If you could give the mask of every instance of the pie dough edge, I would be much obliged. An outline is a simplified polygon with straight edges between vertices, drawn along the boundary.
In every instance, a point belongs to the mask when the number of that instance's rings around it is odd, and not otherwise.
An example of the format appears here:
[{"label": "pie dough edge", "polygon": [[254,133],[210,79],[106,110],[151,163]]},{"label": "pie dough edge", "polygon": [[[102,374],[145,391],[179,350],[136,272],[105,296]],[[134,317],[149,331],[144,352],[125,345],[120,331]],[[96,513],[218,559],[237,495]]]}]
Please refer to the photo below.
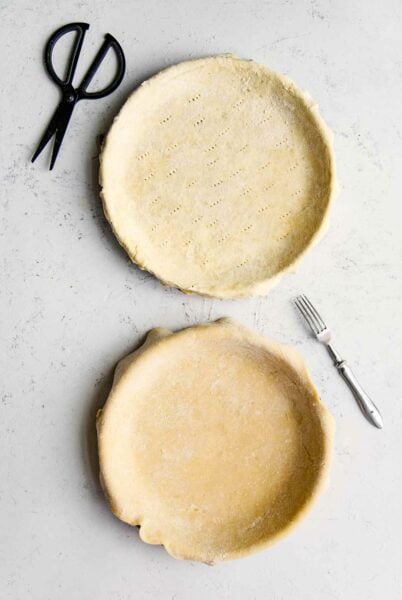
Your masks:
[{"label": "pie dough edge", "polygon": [[[322,403],[303,359],[299,353],[294,347],[273,341],[250,330],[231,318],[224,317],[212,322],[188,327],[176,332],[163,328],[155,328],[150,330],[141,346],[118,362],[115,371],[112,387],[104,406],[97,411],[96,418],[99,464],[100,470],[99,475],[100,483],[111,512],[120,520],[130,525],[139,527],[139,535],[142,541],[154,545],[162,545],[168,553],[176,559],[197,561],[212,565],[228,560],[238,559],[264,549],[274,544],[291,532],[309,511],[317,498],[327,488],[329,468],[331,461],[334,435],[335,431],[335,420],[326,406]],[[196,556],[192,554],[191,548],[180,554],[171,549],[168,540],[148,541],[142,534],[142,526],[147,519],[143,517],[134,522],[123,515],[124,511],[108,486],[107,479],[104,473],[103,460],[104,453],[107,452],[102,443],[102,432],[103,422],[108,409],[112,402],[118,388],[119,384],[145,351],[155,351],[170,335],[185,335],[190,330],[211,327],[233,328],[240,337],[269,351],[286,360],[299,376],[301,385],[307,388],[311,395],[312,402],[318,417],[317,427],[321,427],[323,443],[322,459],[310,495],[288,523],[281,529],[267,539],[258,541],[247,547],[240,550],[226,553],[224,559],[220,556],[213,558]]]},{"label": "pie dough edge", "polygon": [[[130,95],[114,119],[108,133],[103,141],[99,158],[100,163],[99,174],[100,196],[105,216],[118,242],[132,261],[142,270],[149,272],[161,282],[164,286],[178,289],[187,294],[196,294],[206,297],[223,299],[266,295],[278,282],[282,275],[290,271],[294,272],[308,250],[316,245],[324,236],[328,228],[329,213],[334,199],[338,191],[338,184],[336,174],[336,166],[333,145],[333,134],[320,115],[318,105],[311,97],[309,93],[298,88],[291,79],[265,66],[250,59],[243,59],[229,53],[185,61],[165,68],[141,83]],[[312,115],[315,123],[321,135],[324,147],[327,153],[329,170],[329,187],[327,204],[321,222],[304,248],[290,263],[279,272],[266,279],[241,288],[227,288],[212,292],[207,290],[194,288],[190,290],[179,286],[177,283],[165,279],[162,275],[148,267],[145,260],[141,258],[138,248],[134,250],[127,245],[114,226],[103,185],[104,177],[104,164],[107,159],[107,151],[109,134],[115,124],[122,114],[128,101],[144,86],[152,85],[157,82],[159,77],[164,76],[169,72],[171,76],[175,76],[177,71],[193,67],[213,58],[218,59],[230,59],[234,61],[242,61],[247,60],[275,77],[279,81],[300,100],[304,106]]]}]

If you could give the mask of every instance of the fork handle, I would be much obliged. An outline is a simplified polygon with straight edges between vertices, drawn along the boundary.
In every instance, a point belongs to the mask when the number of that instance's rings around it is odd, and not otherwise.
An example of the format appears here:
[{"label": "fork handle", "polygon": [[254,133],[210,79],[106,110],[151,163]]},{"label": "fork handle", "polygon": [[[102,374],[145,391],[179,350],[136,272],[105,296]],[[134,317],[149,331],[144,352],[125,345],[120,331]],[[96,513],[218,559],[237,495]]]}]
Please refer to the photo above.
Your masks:
[{"label": "fork handle", "polygon": [[369,422],[378,428],[383,428],[383,420],[380,412],[372,400],[360,385],[351,368],[347,365],[346,361],[342,360],[337,352],[332,346],[327,346],[329,352],[334,360],[334,363],[339,372],[348,385],[354,396],[362,412]]}]

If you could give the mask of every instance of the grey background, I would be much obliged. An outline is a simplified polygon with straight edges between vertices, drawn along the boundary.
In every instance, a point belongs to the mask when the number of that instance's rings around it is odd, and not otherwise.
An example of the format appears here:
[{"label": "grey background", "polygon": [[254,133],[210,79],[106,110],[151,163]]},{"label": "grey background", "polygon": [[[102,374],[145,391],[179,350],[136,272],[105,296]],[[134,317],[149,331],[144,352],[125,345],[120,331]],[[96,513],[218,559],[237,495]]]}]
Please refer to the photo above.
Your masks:
[{"label": "grey background", "polygon": [[[401,384],[401,182],[402,5],[399,0],[361,2],[320,0],[304,1],[126,1],[122,0],[31,2],[1,2],[1,142],[0,285],[1,434],[0,439],[0,594],[1,600],[210,599],[398,599],[401,592],[402,411]],[[320,103],[321,113],[334,132],[340,192],[332,210],[328,235],[303,261],[295,274],[287,274],[268,297],[217,302],[163,288],[155,279],[133,266],[115,241],[103,218],[97,190],[97,140],[132,89],[147,76],[179,60],[223,52],[253,58],[291,77]],[[271,549],[251,557],[214,567],[175,561],[161,548],[141,544],[135,531],[114,518],[107,509],[97,481],[94,423],[96,408],[104,402],[115,362],[135,347],[147,330],[156,325],[177,328],[228,314],[264,334],[298,346],[305,357],[321,395],[336,418],[337,428],[330,486],[306,520],[290,536]],[[45,74],[40,56],[47,36],[60,25],[79,20],[90,22],[80,69],[91,60],[106,30],[117,36],[125,50],[128,68],[124,83],[110,98],[78,104],[54,172],[47,172],[48,153],[31,166],[29,158],[58,100],[58,91]],[[386,428],[379,432],[364,422],[343,382],[332,368],[323,348],[308,337],[289,301],[299,291],[308,292],[332,324],[340,347],[383,412]]]}]

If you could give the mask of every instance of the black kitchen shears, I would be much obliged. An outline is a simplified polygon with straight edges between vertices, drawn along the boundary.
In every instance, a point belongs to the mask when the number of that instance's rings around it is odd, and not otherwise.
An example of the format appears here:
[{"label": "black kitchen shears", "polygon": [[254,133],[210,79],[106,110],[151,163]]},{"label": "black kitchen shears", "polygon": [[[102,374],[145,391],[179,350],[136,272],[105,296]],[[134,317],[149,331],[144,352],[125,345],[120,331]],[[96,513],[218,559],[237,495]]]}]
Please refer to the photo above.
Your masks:
[{"label": "black kitchen shears", "polygon": [[[84,99],[100,99],[112,93],[120,84],[125,74],[125,59],[123,51],[117,40],[107,32],[103,43],[79,86],[75,88],[72,83],[82,47],[85,34],[89,27],[88,23],[71,23],[60,28],[52,35],[46,45],[44,58],[47,71],[54,82],[60,87],[62,94],[62,99],[53,115],[43,136],[32,158],[33,163],[53,136],[55,137],[50,165],[50,171],[53,167],[74,108],[78,101]],[[52,61],[52,55],[55,44],[63,35],[74,31],[78,33],[71,51],[66,78],[62,79],[56,74]],[[117,60],[117,70],[113,81],[102,90],[91,92],[86,91],[95,74],[110,48],[114,50]]]}]

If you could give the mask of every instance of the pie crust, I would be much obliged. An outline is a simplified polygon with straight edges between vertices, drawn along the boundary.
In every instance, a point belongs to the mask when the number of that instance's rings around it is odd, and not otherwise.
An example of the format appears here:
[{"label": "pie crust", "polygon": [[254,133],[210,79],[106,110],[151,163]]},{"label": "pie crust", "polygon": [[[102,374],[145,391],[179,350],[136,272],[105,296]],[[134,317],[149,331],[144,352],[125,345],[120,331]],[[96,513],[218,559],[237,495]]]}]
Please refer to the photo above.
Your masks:
[{"label": "pie crust", "polygon": [[321,231],[334,189],[334,162],[330,134],[319,115],[316,105],[289,80],[252,61],[226,55],[181,63],[163,71],[146,82],[129,97],[108,133],[101,156],[100,180],[105,213],[119,241],[139,267],[153,273],[167,285],[213,297],[234,297],[264,294],[277,279],[278,275],[296,262]]},{"label": "pie crust", "polygon": [[240,557],[263,548],[277,540],[297,522],[315,498],[325,480],[332,444],[333,418],[320,401],[300,355],[292,348],[274,343],[249,331],[232,320],[222,319],[213,323],[189,328],[176,333],[161,329],[151,330],[143,346],[118,364],[112,389],[104,407],[98,414],[97,421],[101,482],[113,513],[120,519],[132,525],[140,525],[140,537],[144,542],[163,545],[173,557],[211,563]]}]

